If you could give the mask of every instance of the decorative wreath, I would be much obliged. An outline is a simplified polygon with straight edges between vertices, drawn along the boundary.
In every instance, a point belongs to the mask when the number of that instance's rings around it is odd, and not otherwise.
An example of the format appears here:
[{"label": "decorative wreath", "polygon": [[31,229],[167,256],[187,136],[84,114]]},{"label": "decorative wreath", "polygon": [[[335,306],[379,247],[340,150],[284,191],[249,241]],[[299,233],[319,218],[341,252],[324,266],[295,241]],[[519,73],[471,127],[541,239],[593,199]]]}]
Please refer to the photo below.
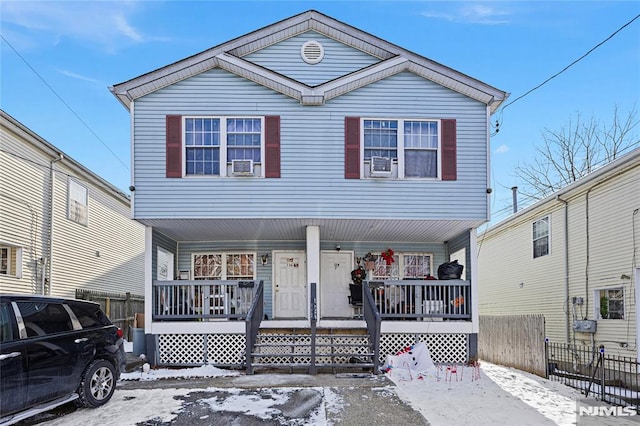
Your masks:
[{"label": "decorative wreath", "polygon": [[365,267],[359,266],[351,272],[351,278],[354,284],[359,285],[361,285],[363,281],[366,277],[366,272],[364,268]]},{"label": "decorative wreath", "polygon": [[385,260],[386,264],[389,265],[394,262],[394,252],[392,249],[388,248],[387,250],[381,253],[381,257]]}]

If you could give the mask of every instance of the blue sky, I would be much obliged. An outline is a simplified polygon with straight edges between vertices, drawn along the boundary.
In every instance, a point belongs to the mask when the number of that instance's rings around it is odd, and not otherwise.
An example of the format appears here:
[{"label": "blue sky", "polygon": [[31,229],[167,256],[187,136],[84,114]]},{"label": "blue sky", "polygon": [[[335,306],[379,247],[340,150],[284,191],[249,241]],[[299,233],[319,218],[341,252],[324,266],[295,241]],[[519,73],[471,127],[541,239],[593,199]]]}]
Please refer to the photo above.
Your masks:
[{"label": "blue sky", "polygon": [[[130,123],[128,113],[107,88],[311,8],[511,93],[510,102],[570,64],[640,13],[640,1],[496,1],[474,2],[452,1],[252,1],[169,1],[1,1],[0,6],[0,104],[2,109],[70,156],[127,193],[130,182]],[[513,170],[524,161],[530,161],[545,129],[558,130],[578,115],[610,122],[615,105],[623,114],[634,108],[640,97],[640,18],[606,43],[546,85],[507,107],[501,116],[501,131],[492,138],[493,222],[510,214],[511,187],[519,184]]]}]

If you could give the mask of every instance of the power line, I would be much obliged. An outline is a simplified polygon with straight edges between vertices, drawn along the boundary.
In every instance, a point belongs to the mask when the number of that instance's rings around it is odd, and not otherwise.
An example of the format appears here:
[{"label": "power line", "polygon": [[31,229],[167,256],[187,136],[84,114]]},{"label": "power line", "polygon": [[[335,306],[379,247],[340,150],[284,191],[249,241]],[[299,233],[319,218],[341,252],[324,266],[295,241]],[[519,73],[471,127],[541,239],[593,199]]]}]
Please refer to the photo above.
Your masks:
[{"label": "power line", "polygon": [[[500,111],[500,118],[501,120],[504,109],[538,89],[553,79],[557,77],[566,71],[571,67],[579,62],[605,43],[614,37],[618,33],[628,26],[640,17],[640,14],[638,14],[629,21],[623,25],[605,39],[596,45],[580,57],[572,62],[560,71],[548,78],[544,81],[517,98],[503,106]],[[499,126],[499,123],[496,123],[496,126]]]},{"label": "power line", "polygon": [[75,111],[57,92],[30,64],[13,46],[1,33],[0,36],[1,38],[28,67],[51,91],[69,110],[96,138],[125,168],[125,169],[130,170],[123,160],[119,158],[117,154],[99,137],[96,133]]}]

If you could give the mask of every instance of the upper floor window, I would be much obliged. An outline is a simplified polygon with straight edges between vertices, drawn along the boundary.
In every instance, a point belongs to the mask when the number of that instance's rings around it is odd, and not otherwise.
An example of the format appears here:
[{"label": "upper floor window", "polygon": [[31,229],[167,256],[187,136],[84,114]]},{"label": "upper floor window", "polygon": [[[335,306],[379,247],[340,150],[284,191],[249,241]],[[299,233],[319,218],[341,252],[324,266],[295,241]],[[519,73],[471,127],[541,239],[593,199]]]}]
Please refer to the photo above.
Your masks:
[{"label": "upper floor window", "polygon": [[550,236],[549,217],[547,216],[533,223],[533,257],[536,258],[544,256],[549,254],[550,248]]},{"label": "upper floor window", "polygon": [[264,139],[262,118],[230,117],[186,117],[184,123],[184,141],[185,159],[184,168],[186,176],[261,175],[261,166],[263,162],[263,147]]},{"label": "upper floor window", "polygon": [[68,182],[68,219],[83,225],[87,225],[88,221],[88,189],[76,181],[70,178]]},{"label": "upper floor window", "polygon": [[362,132],[363,138],[363,154],[364,164],[363,171],[365,177],[380,176],[389,176],[401,178],[436,178],[440,177],[439,153],[440,149],[440,120],[398,120],[364,119]]}]

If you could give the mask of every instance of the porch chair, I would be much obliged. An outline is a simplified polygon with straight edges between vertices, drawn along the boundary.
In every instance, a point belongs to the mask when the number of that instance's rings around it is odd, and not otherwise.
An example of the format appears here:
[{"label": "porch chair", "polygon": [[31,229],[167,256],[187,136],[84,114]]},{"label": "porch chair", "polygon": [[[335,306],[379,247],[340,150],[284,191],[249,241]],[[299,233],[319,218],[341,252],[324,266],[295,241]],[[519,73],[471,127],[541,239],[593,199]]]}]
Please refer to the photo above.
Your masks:
[{"label": "porch chair", "polygon": [[349,304],[353,307],[354,313],[353,318],[362,318],[363,292],[363,285],[349,284],[350,295],[348,297]]}]

